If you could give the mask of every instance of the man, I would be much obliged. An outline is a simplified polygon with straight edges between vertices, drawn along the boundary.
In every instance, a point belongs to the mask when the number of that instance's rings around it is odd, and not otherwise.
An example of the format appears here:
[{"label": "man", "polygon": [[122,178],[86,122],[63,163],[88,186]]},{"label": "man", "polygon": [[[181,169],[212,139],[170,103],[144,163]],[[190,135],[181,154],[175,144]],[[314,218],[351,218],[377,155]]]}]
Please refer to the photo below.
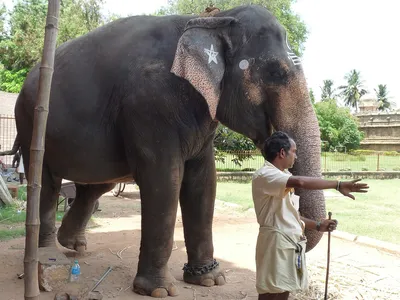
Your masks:
[{"label": "man", "polygon": [[265,165],[254,173],[252,185],[253,200],[258,222],[260,226],[256,250],[256,286],[259,296],[259,300],[287,300],[291,291],[306,290],[308,286],[308,279],[305,259],[306,239],[304,235],[304,228],[324,232],[336,230],[337,221],[325,219],[321,221],[308,220],[298,214],[298,196],[294,194],[294,188],[300,188],[312,190],[323,189],[336,189],[345,196],[355,199],[351,192],[367,192],[368,185],[363,183],[356,183],[360,180],[343,182],[302,176],[293,176],[287,169],[292,168],[296,158],[296,144],[285,132],[276,132],[265,141],[263,155],[266,160]]}]

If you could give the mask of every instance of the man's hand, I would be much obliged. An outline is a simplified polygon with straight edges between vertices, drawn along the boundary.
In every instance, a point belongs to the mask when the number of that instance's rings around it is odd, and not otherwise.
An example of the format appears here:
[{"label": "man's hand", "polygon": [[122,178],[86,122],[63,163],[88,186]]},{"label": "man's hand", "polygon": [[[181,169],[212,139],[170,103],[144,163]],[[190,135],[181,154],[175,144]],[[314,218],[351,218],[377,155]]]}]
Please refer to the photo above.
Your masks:
[{"label": "man's hand", "polygon": [[354,200],[355,200],[355,197],[351,194],[349,193],[353,192],[366,193],[369,187],[368,184],[364,183],[357,183],[362,179],[354,179],[356,180],[348,181],[344,181],[339,183],[339,192],[345,196],[346,196]]},{"label": "man's hand", "polygon": [[330,219],[325,219],[320,222],[319,232],[330,232],[337,229],[336,228],[338,223],[338,221],[334,219],[328,220]]}]

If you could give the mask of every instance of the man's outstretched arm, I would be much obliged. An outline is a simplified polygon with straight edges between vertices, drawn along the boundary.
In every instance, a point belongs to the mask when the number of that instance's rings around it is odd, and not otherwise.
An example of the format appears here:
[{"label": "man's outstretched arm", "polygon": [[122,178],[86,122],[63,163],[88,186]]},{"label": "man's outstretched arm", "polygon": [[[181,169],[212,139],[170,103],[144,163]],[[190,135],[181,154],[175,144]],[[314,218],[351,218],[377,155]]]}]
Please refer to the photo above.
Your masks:
[{"label": "man's outstretched arm", "polygon": [[366,193],[369,187],[367,183],[357,183],[362,179],[356,179],[351,181],[347,181],[327,180],[313,177],[299,176],[290,176],[287,182],[286,187],[291,188],[299,188],[311,190],[335,189],[344,195],[354,200],[356,198],[350,193],[353,192]]}]

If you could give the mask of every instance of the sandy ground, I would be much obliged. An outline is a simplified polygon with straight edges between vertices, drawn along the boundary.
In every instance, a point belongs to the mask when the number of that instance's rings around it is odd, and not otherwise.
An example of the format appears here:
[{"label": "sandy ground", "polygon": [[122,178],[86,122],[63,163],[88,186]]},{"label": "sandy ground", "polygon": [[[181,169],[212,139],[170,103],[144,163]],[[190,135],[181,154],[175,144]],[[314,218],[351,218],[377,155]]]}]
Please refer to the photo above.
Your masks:
[{"label": "sandy ground", "polygon": [[[100,201],[101,211],[96,213],[94,219],[90,222],[87,235],[88,241],[88,251],[82,256],[77,256],[81,266],[81,279],[78,284],[66,283],[61,285],[58,290],[51,292],[41,292],[40,300],[54,299],[56,292],[71,292],[85,300],[87,293],[110,265],[114,269],[97,289],[103,293],[103,299],[152,299],[132,293],[132,282],[136,272],[140,240],[140,204],[139,195],[133,186],[128,185],[121,197],[116,198],[107,193]],[[255,272],[254,251],[258,229],[253,211],[244,212],[231,205],[217,201],[214,223],[214,240],[215,256],[226,274],[227,284],[221,287],[202,287],[189,285],[182,281],[182,268],[186,258],[181,219],[178,213],[175,234],[175,246],[168,265],[176,279],[180,294],[175,300],[210,299],[257,299],[255,288]],[[360,245],[332,237],[331,244],[331,261],[329,283],[329,299],[400,299],[400,257],[389,254],[370,247]],[[0,264],[2,268],[0,275],[0,300],[24,299],[24,281],[17,278],[17,273],[23,273],[24,237],[0,243]],[[310,288],[307,293],[292,295],[292,299],[323,299],[326,271],[327,236],[325,236],[316,248],[307,254],[308,267],[310,275]],[[72,261],[76,254],[63,248],[61,249]],[[120,257],[116,254],[121,251]]]}]

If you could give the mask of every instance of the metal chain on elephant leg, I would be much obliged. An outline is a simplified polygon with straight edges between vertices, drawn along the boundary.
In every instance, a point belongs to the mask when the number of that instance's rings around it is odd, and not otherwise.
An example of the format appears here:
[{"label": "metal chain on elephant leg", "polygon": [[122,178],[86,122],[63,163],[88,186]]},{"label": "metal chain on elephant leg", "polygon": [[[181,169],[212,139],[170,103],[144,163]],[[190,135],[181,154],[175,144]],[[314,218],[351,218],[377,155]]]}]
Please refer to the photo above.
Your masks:
[{"label": "metal chain on elephant leg", "polygon": [[212,270],[216,269],[219,265],[215,258],[210,264],[204,266],[198,267],[192,267],[187,264],[189,263],[185,263],[183,268],[182,270],[186,273],[195,276],[199,276],[201,275],[210,273]]}]

